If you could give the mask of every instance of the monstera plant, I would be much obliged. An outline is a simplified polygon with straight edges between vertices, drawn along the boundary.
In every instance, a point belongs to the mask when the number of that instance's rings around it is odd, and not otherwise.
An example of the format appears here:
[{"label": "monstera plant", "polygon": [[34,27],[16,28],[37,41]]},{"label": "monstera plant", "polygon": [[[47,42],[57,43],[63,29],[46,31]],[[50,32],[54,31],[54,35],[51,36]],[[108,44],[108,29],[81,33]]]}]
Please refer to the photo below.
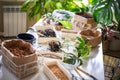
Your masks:
[{"label": "monstera plant", "polygon": [[[109,49],[112,50],[120,50],[119,48],[120,46],[120,17],[119,19],[120,11],[120,0],[89,0],[92,5],[92,12],[94,17],[96,21],[97,22],[101,24],[102,26],[103,33],[106,33],[105,36],[111,36],[107,39],[109,39]],[[107,33],[109,32],[110,34]],[[104,34],[103,35],[104,37]]]},{"label": "monstera plant", "polygon": [[89,0],[93,6],[92,9],[93,15],[96,21],[101,24],[107,26],[111,24],[111,23],[115,25],[113,26],[117,26],[115,27],[117,31],[120,31],[120,20],[119,16],[120,12],[120,0]]}]

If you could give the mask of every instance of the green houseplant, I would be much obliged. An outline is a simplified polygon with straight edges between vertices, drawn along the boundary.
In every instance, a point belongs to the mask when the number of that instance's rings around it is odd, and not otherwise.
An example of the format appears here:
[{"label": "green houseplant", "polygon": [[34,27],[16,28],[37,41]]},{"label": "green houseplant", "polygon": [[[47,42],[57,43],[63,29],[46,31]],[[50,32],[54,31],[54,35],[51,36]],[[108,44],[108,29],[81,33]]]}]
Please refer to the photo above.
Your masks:
[{"label": "green houseplant", "polygon": [[120,20],[119,16],[120,12],[120,1],[118,0],[92,0],[91,2],[93,5],[92,9],[93,15],[96,21],[101,24],[107,26],[112,23],[115,25],[116,25],[116,30],[119,31],[120,31]]},{"label": "green houseplant", "polygon": [[[91,46],[86,44],[86,42],[83,38],[77,37],[75,42],[76,42],[77,45],[76,46],[73,50],[73,53],[66,52],[62,50],[65,54],[64,59],[63,57],[63,62],[77,66],[84,64],[83,63],[82,58],[86,58],[89,54],[91,50]],[[68,46],[69,48],[69,45]]]},{"label": "green houseplant", "polygon": [[38,17],[38,19],[43,15],[49,12],[53,12],[53,10],[58,9],[63,9],[71,11],[78,10],[78,6],[74,1],[76,0],[26,0],[26,1],[22,6],[21,10],[23,11],[27,11],[29,15],[30,18],[33,18],[36,14]]},{"label": "green houseplant", "polygon": [[[105,35],[103,34],[103,36],[107,36],[106,35],[108,36],[106,37],[111,36],[108,38],[104,40],[108,40],[110,41],[109,45],[110,43],[109,48],[111,50],[120,50],[120,49],[118,49],[120,46],[119,47],[120,43],[120,36],[119,38],[120,34],[120,20],[119,16],[120,12],[120,0],[88,0],[91,1],[92,7],[93,5],[92,10],[92,12],[94,17],[96,21],[97,22],[101,24],[102,25],[102,29],[103,33],[106,33]],[[105,30],[107,29],[105,28],[111,28],[109,29]],[[109,31],[110,34],[108,34]]]},{"label": "green houseplant", "polygon": [[62,9],[74,12],[85,11],[89,11],[88,5],[87,7],[83,2],[83,0],[26,0],[24,4],[22,6],[21,10],[23,11],[27,11],[29,15],[30,18],[33,18],[36,14],[38,19],[43,15],[49,12],[51,13],[52,12],[56,9]]}]

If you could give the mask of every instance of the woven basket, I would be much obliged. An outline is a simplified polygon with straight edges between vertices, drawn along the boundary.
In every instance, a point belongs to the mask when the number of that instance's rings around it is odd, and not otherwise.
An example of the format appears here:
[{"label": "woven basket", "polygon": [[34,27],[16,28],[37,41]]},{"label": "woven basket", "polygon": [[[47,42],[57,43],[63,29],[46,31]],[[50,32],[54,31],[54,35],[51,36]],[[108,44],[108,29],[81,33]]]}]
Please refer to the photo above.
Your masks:
[{"label": "woven basket", "polygon": [[[67,71],[69,70],[65,70],[67,69],[62,65],[61,65],[59,61],[53,61],[45,63],[44,62],[43,71],[46,75],[47,75],[50,80],[67,80],[71,80],[71,76],[72,77],[70,73]],[[53,73],[52,70],[48,67],[50,66],[54,66],[52,67],[57,66],[58,66],[58,67],[60,70],[60,72],[64,72],[60,74],[58,70],[59,69],[54,69],[54,71]],[[57,72],[56,74],[58,75],[59,73],[60,77],[64,78],[62,79],[58,78],[55,74],[54,72]],[[63,77],[61,76],[65,75],[67,78],[68,79],[66,79]]]},{"label": "woven basket", "polygon": [[[93,17],[90,13],[82,12],[76,12],[72,19],[72,24],[74,25],[73,28],[74,30],[74,27],[76,31],[77,29],[77,31],[81,29],[82,28],[90,28],[91,29],[97,27],[97,23],[95,21]],[[84,25],[84,26],[83,27],[83,25]]]},{"label": "woven basket", "polygon": [[[19,78],[23,78],[29,75],[37,72],[38,70],[38,64],[37,55],[34,53],[26,56],[20,57],[18,57],[12,54],[4,45],[6,42],[9,42],[13,40],[8,40],[3,42],[1,47],[2,55],[2,61],[5,66],[14,74]],[[27,43],[25,42],[23,41],[23,43]],[[16,40],[18,41],[17,38]]]},{"label": "woven basket", "polygon": [[85,39],[86,40],[88,45],[92,45],[90,46],[95,47],[99,46],[97,45],[101,43],[101,35],[100,31],[92,29],[86,29],[84,30],[79,33],[81,37]]}]

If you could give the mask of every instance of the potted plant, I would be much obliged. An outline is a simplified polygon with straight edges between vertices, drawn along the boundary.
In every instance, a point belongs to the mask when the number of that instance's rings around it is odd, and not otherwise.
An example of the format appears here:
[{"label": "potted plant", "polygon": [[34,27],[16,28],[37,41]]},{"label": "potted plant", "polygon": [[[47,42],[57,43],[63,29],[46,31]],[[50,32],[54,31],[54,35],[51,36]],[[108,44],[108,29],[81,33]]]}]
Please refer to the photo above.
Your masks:
[{"label": "potted plant", "polygon": [[[103,28],[104,26],[108,27],[112,25],[111,24],[113,25],[111,26],[115,28],[111,30],[112,34],[112,38],[110,40],[110,45],[109,49],[114,50],[120,50],[119,46],[120,47],[120,37],[119,38],[120,34],[120,20],[119,16],[120,12],[120,1],[118,0],[91,0],[92,5],[93,5],[92,9],[93,15],[96,21],[97,22],[101,24]],[[118,42],[117,44],[116,41],[117,42]],[[115,46],[115,43],[116,43],[116,44]],[[117,45],[118,44],[119,44],[119,45]]]},{"label": "potted plant", "polygon": [[103,52],[106,52],[108,50],[109,42],[109,41],[112,36],[111,27],[105,27],[107,26],[101,28],[102,32],[102,40]]},{"label": "potted plant", "polygon": [[[89,54],[91,50],[91,46],[86,44],[86,42],[83,38],[77,37],[75,43],[76,47],[75,45],[75,48],[73,48],[73,51],[69,52],[61,50],[64,52],[63,62],[70,64],[71,64],[76,67],[77,66],[79,66],[83,64],[83,63],[82,59],[87,57]],[[70,44],[69,45],[66,47],[70,47]],[[73,47],[73,46],[72,45],[72,47]],[[71,49],[72,48],[70,48],[70,49]]]}]

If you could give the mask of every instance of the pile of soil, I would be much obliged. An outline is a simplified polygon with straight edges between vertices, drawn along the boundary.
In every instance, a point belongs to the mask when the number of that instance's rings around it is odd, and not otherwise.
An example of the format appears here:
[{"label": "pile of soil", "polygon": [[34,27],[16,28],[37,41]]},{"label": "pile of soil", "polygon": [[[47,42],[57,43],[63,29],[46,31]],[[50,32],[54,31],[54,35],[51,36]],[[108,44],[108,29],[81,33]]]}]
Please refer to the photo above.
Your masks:
[{"label": "pile of soil", "polygon": [[64,80],[62,79],[66,80],[69,80],[67,77],[60,68],[56,65],[51,65],[47,67],[51,68],[50,69],[55,75],[58,79],[59,80]]},{"label": "pile of soil", "polygon": [[92,18],[94,17],[90,14],[85,12],[77,12],[74,14],[79,15],[86,18]]},{"label": "pile of soil", "polygon": [[79,33],[82,35],[94,37],[98,37],[100,33],[100,32],[96,30],[86,29],[88,30],[84,30]]},{"label": "pile of soil", "polygon": [[20,40],[10,40],[12,41],[5,42],[4,46],[13,54],[16,56],[20,57],[32,54],[36,51],[31,47],[30,43]]},{"label": "pile of soil", "polygon": [[[44,31],[42,30],[38,30],[38,32],[39,32],[46,36],[47,37],[56,37],[56,35],[54,31],[55,30],[49,29],[45,29]],[[40,35],[40,37],[41,37],[41,36]]]}]

